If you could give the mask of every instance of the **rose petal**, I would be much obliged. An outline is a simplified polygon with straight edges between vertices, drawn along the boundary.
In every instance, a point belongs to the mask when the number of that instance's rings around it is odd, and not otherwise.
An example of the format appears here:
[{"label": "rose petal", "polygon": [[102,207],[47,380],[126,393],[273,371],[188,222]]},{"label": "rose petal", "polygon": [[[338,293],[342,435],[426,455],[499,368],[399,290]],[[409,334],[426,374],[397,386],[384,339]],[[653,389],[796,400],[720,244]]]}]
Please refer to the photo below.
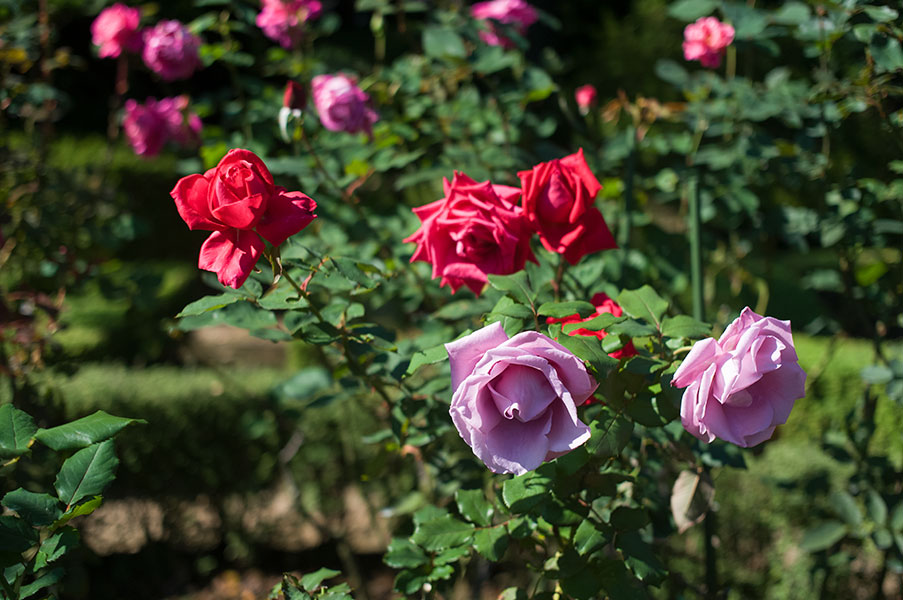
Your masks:
[{"label": "rose petal", "polygon": [[207,196],[209,189],[209,182],[203,175],[193,174],[181,178],[170,193],[175,202],[178,212],[191,230],[219,230],[224,228],[223,224],[217,221],[209,211]]},{"label": "rose petal", "polygon": [[256,226],[256,231],[274,246],[279,246],[290,237],[304,229],[316,216],[313,212],[316,208],[316,202],[301,192],[288,192],[279,188],[278,195],[271,198],[267,205],[267,209]]},{"label": "rose petal", "polygon": [[457,390],[463,380],[472,373],[475,366],[486,352],[508,340],[507,336],[500,322],[495,322],[462,338],[446,344],[445,347],[448,353],[451,370],[452,389]]},{"label": "rose petal", "polygon": [[200,269],[216,272],[219,280],[222,284],[236,289],[240,288],[252,271],[259,257],[264,252],[264,244],[255,233],[241,230],[229,230],[213,232],[204,243],[201,248],[198,265]]}]

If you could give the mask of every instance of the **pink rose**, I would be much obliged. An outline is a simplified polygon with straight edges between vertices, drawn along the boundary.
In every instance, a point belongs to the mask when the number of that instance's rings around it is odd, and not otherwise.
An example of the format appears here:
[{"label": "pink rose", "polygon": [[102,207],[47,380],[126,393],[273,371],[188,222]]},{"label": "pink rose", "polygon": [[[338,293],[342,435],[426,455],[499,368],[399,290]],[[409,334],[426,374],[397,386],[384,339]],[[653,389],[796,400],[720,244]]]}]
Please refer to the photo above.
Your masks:
[{"label": "pink rose", "polygon": [[597,91],[595,87],[590,84],[586,84],[576,89],[575,94],[575,99],[582,115],[588,114],[590,108],[595,104],[597,97]]},{"label": "pink rose", "polygon": [[412,209],[422,222],[420,229],[403,241],[419,244],[410,262],[420,260],[433,264],[433,278],[441,277],[440,286],[450,285],[453,293],[464,284],[479,296],[488,279],[487,274],[510,274],[523,269],[527,260],[535,261],[529,242],[531,233],[521,210],[516,204],[521,191],[514,187],[492,184],[488,181],[479,184],[462,173],[455,172],[452,182],[444,179],[445,197],[429,204]]},{"label": "pink rose", "polygon": [[125,134],[137,155],[149,157],[157,155],[167,141],[173,141],[182,146],[192,146],[200,140],[201,121],[196,114],[188,112],[188,96],[158,99],[150,98],[142,105],[131,99],[126,101],[123,127]]},{"label": "pink rose", "polygon": [[702,65],[709,68],[715,68],[719,66],[725,50],[733,41],[735,32],[733,26],[720,22],[716,17],[703,17],[685,27],[684,34],[683,50],[686,61],[699,60]]},{"label": "pink rose", "polygon": [[199,268],[217,273],[219,281],[223,284],[237,289],[244,283],[265,248],[263,238],[275,247],[303,229],[317,216],[313,214],[317,204],[302,192],[289,192],[274,184],[272,176],[260,158],[248,150],[233,149],[226,154],[216,167],[203,174],[194,174],[181,178],[171,192],[179,214],[192,230],[213,231],[200,249]]},{"label": "pink rose", "polygon": [[100,58],[117,57],[124,51],[139,52],[142,47],[142,37],[139,31],[139,25],[141,14],[140,9],[132,8],[120,3],[116,3],[100,12],[91,25],[92,43],[99,47],[98,54]]},{"label": "pink rose", "polygon": [[[561,318],[546,318],[547,323],[575,324],[592,320],[601,315],[607,313],[617,317],[623,316],[623,309],[605,293],[596,293],[590,302],[597,308],[594,313],[585,318],[581,318],[579,314]],[[638,354],[631,340],[620,349],[608,354],[613,358],[618,359],[631,357]],[[594,336],[600,340],[606,338],[607,332],[600,330],[593,330],[581,328],[570,331],[568,335]]]},{"label": "pink rose", "polygon": [[785,423],[796,399],[804,397],[806,374],[799,365],[792,338],[790,322],[758,315],[747,307],[728,327],[719,340],[711,338],[697,342],[673,376],[672,385],[686,389],[682,397],[681,416],[685,430],[703,441],[710,442],[717,437],[742,447],[754,446],[770,438],[776,426]]},{"label": "pink rose", "polygon": [[256,19],[257,26],[261,28],[266,36],[276,41],[285,48],[291,48],[299,42],[303,34],[303,25],[306,21],[316,19],[322,13],[322,3],[318,0],[262,0],[262,8]]},{"label": "pink rose", "polygon": [[341,74],[315,76],[311,81],[313,100],[320,117],[321,122],[326,129],[333,131],[345,131],[351,133],[364,132],[372,136],[372,126],[378,119],[378,115],[371,107],[370,97],[358,87],[354,78]]},{"label": "pink rose", "polygon": [[449,356],[453,394],[449,413],[459,433],[475,454],[494,472],[522,474],[537,467],[543,462],[565,454],[586,442],[590,436],[590,428],[578,419],[576,408],[590,397],[598,385],[588,373],[582,361],[558,343],[535,331],[522,332],[509,339],[500,323],[496,322],[446,346]]},{"label": "pink rose", "polygon": [[537,165],[530,171],[523,171],[518,174],[521,180],[523,193],[522,204],[526,218],[538,234],[543,245],[548,251],[562,254],[570,264],[576,264],[585,254],[618,247],[601,213],[594,205],[594,199],[602,187],[589,168],[580,149],[576,154]]},{"label": "pink rose", "polygon": [[484,21],[489,30],[479,32],[481,39],[489,45],[494,45],[511,48],[515,45],[507,38],[499,34],[493,21],[514,26],[519,33],[525,34],[528,27],[537,21],[538,17],[535,8],[523,0],[491,0],[483,2],[478,2],[471,7],[471,14],[476,20]]},{"label": "pink rose", "polygon": [[183,24],[175,20],[162,20],[155,27],[144,32],[144,46],[142,57],[146,65],[163,79],[168,81],[187,78],[200,66],[199,49],[201,42],[200,38],[191,33]]}]

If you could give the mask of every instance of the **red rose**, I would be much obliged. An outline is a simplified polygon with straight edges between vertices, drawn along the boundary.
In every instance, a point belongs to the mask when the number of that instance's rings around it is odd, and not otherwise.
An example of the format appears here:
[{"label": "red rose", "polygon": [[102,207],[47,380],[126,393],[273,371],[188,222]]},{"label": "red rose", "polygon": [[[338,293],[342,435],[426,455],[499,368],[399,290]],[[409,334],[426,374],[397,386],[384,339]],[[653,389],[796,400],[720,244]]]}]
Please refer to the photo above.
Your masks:
[{"label": "red rose", "polygon": [[[575,324],[592,320],[602,314],[609,313],[617,317],[623,316],[623,309],[605,293],[598,293],[593,296],[591,302],[597,308],[594,313],[583,319],[577,314],[561,318],[547,318],[547,323]],[[631,341],[620,349],[609,354],[613,358],[617,359],[626,358],[637,355],[637,351]],[[608,334],[604,331],[597,331],[581,328],[569,331],[568,335],[572,336],[576,335],[593,336],[602,339]]]},{"label": "red rose", "polygon": [[532,170],[519,172],[523,193],[522,204],[526,218],[538,234],[543,245],[549,251],[562,254],[570,264],[576,264],[585,254],[618,247],[600,212],[593,204],[595,196],[602,187],[587,165],[581,148],[576,154],[536,165]]},{"label": "red rose", "polygon": [[179,213],[190,229],[213,231],[202,247],[199,260],[199,268],[216,272],[221,283],[237,289],[245,282],[265,247],[261,237],[277,247],[289,237],[302,230],[314,219],[315,201],[300,192],[289,192],[274,184],[272,176],[260,158],[248,150],[234,149],[226,154],[216,167],[203,174],[193,174],[180,179],[171,193]]},{"label": "red rose", "polygon": [[441,277],[440,285],[450,284],[453,293],[464,284],[479,296],[487,280],[487,274],[509,274],[522,270],[527,259],[536,262],[529,245],[531,234],[520,207],[516,205],[521,190],[510,186],[494,185],[489,182],[478,183],[462,173],[455,172],[452,182],[444,180],[445,197],[432,203],[412,209],[422,222],[421,227],[404,241],[419,244],[410,261],[421,260],[433,264],[433,278]]}]

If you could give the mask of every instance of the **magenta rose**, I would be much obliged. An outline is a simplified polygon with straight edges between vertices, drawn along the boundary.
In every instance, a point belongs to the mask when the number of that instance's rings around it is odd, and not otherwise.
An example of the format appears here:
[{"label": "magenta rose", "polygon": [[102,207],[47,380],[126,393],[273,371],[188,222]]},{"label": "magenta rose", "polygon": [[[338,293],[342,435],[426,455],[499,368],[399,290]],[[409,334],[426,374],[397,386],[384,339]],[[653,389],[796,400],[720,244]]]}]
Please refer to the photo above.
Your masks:
[{"label": "magenta rose", "polygon": [[146,65],[163,79],[169,81],[188,78],[200,65],[199,50],[201,42],[200,38],[193,34],[181,23],[175,20],[162,20],[154,27],[144,32],[144,45],[142,57]]},{"label": "magenta rose", "polygon": [[479,184],[462,173],[455,172],[452,182],[444,179],[445,197],[429,204],[412,209],[422,222],[420,229],[403,241],[419,244],[410,261],[425,261],[433,265],[433,278],[441,277],[440,286],[449,285],[453,293],[464,284],[479,296],[488,279],[487,274],[510,274],[523,269],[527,260],[536,261],[529,244],[531,232],[520,208],[516,204],[521,191],[514,187],[492,184],[488,181]]},{"label": "magenta rose", "polygon": [[562,254],[570,264],[576,264],[585,254],[618,247],[600,211],[594,205],[594,199],[602,187],[589,168],[580,149],[576,154],[537,165],[531,170],[519,172],[523,191],[522,204],[526,218],[538,234],[543,245],[548,251]]},{"label": "magenta rose", "polygon": [[523,0],[490,0],[476,3],[471,8],[471,15],[476,19],[485,22],[488,29],[480,32],[481,39],[487,44],[510,48],[514,45],[509,39],[499,34],[494,22],[511,25],[521,34],[525,34],[529,26],[539,20],[535,8]]},{"label": "magenta rose", "polygon": [[278,247],[291,236],[305,228],[314,219],[315,201],[300,192],[289,192],[274,183],[272,176],[261,159],[248,150],[233,149],[226,154],[216,167],[203,174],[193,174],[180,179],[171,193],[179,213],[190,229],[213,231],[202,246],[198,265],[201,269],[216,272],[221,283],[237,289],[244,283],[265,248],[263,239]]},{"label": "magenta rose", "polygon": [[733,26],[720,22],[716,17],[703,17],[685,27],[684,34],[683,50],[686,61],[699,60],[702,65],[709,68],[718,68],[725,50],[733,41],[735,32]]},{"label": "magenta rose", "polygon": [[201,122],[197,114],[188,111],[188,96],[180,96],[158,100],[149,97],[144,104],[139,104],[134,100],[127,100],[125,104],[125,116],[123,122],[123,129],[128,140],[137,155],[148,157],[157,155],[167,141],[172,141],[182,146],[192,146],[200,140]]},{"label": "magenta rose", "polygon": [[317,75],[311,81],[313,100],[320,117],[321,122],[326,129],[333,131],[345,131],[350,133],[363,132],[372,135],[372,126],[378,119],[378,114],[372,109],[370,97],[358,87],[354,78],[341,74],[331,75]]},{"label": "magenta rose", "polygon": [[119,2],[102,10],[91,25],[92,43],[99,47],[98,54],[100,58],[117,57],[124,51],[139,52],[142,47],[142,38],[139,28],[141,13],[139,9],[129,7]]},{"label": "magenta rose", "polygon": [[575,99],[582,116],[588,114],[590,108],[595,104],[597,97],[597,89],[589,83],[580,87],[575,90]]},{"label": "magenta rose", "polygon": [[799,365],[792,338],[790,322],[758,315],[747,307],[728,327],[719,340],[711,338],[697,342],[673,376],[672,385],[685,389],[681,406],[682,423],[688,432],[707,443],[719,438],[742,447],[754,446],[770,438],[776,426],[785,423],[796,399],[804,397],[806,374]]},{"label": "magenta rose", "polygon": [[445,345],[449,356],[453,394],[450,410],[451,417],[460,435],[489,469],[495,472],[521,474],[534,469],[544,462],[563,455],[585,443],[590,437],[590,428],[578,419],[576,408],[588,399],[598,386],[580,359],[558,343],[535,331],[522,332],[509,339],[500,323],[496,322],[460,339]]},{"label": "magenta rose", "polygon": [[265,35],[285,48],[291,48],[297,44],[303,35],[303,26],[306,21],[315,19],[322,13],[322,3],[318,0],[262,0],[262,8],[256,19],[257,26],[262,29]]}]

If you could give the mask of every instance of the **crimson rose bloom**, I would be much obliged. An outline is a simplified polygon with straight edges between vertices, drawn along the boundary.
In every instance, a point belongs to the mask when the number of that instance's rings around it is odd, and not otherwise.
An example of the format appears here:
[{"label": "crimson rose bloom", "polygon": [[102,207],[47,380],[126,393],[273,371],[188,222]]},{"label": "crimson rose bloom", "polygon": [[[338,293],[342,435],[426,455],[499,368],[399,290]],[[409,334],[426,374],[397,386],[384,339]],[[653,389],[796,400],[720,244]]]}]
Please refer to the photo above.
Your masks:
[{"label": "crimson rose bloom", "polygon": [[523,193],[522,204],[526,218],[538,234],[543,245],[549,251],[562,254],[570,264],[576,264],[585,254],[618,247],[601,213],[593,204],[595,196],[602,187],[589,168],[580,149],[576,154],[537,165],[531,170],[519,172]]},{"label": "crimson rose bloom", "polygon": [[511,274],[524,268],[527,259],[536,262],[529,245],[531,234],[520,208],[516,204],[521,191],[516,188],[487,182],[478,183],[462,173],[455,172],[452,182],[444,180],[445,197],[432,203],[412,209],[422,222],[421,227],[404,241],[419,244],[410,262],[421,260],[433,264],[433,278],[441,277],[440,286],[450,285],[453,293],[464,284],[479,296],[487,280],[487,274]]},{"label": "crimson rose bloom", "polygon": [[244,283],[265,248],[262,238],[276,246],[306,227],[315,217],[316,202],[301,192],[287,192],[284,188],[274,185],[272,176],[260,158],[248,150],[233,149],[226,154],[216,167],[203,174],[193,174],[180,179],[171,193],[179,213],[190,229],[213,231],[201,248],[198,267],[204,270],[216,272],[220,283],[238,289]]},{"label": "crimson rose bloom", "polygon": [[[574,324],[589,321],[605,313],[609,313],[616,317],[622,316],[624,310],[605,293],[596,293],[590,302],[596,307],[596,311],[584,319],[577,314],[561,318],[547,318],[547,323]],[[631,340],[624,347],[609,354],[613,358],[618,359],[631,357],[638,354]],[[594,336],[601,340],[606,337],[607,333],[601,330],[596,331],[582,328],[569,331],[568,335]]]}]

